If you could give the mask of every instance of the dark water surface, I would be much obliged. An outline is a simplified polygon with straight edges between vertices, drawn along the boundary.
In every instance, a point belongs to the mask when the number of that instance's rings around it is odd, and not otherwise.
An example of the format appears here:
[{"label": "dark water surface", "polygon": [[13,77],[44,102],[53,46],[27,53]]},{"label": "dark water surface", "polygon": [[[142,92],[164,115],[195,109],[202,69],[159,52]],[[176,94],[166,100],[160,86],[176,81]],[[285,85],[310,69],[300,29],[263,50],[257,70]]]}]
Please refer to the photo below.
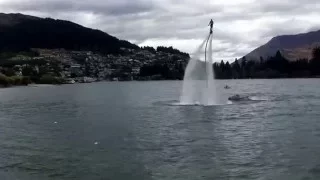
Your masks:
[{"label": "dark water surface", "polygon": [[[101,83],[59,86],[35,87],[0,89],[0,180],[58,180],[62,179],[87,180],[145,180],[165,180],[260,179],[281,179],[295,180],[320,179],[320,79],[294,79],[290,80],[249,80],[217,81],[220,100],[226,102],[227,97],[236,93],[248,95],[255,99],[264,100],[209,107],[197,106],[172,106],[169,102],[178,100],[182,83],[178,81]],[[222,89],[227,83],[232,89]]]}]

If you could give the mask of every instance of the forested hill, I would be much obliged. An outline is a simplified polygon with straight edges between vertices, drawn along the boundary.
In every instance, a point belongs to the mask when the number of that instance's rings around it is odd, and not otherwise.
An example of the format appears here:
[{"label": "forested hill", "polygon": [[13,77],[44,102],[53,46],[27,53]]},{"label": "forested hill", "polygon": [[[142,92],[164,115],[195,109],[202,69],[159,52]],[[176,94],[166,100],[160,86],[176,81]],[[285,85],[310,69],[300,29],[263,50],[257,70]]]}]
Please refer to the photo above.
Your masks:
[{"label": "forested hill", "polygon": [[120,48],[138,49],[138,46],[127,41],[119,39],[99,30],[90,29],[69,21],[61,20],[57,20],[49,18],[41,18],[19,14],[6,14],[0,13],[0,51],[16,51],[27,50],[31,48],[46,48],[50,49],[59,48],[63,48],[69,50],[84,50],[97,51],[105,54],[109,53],[116,54],[120,52]]},{"label": "forested hill", "polygon": [[285,35],[277,36],[273,38],[267,43],[257,48],[245,56],[247,60],[251,60],[258,61],[260,60],[260,58],[266,59],[270,57],[275,55],[277,51],[280,51],[282,55],[288,59],[290,61],[295,61],[302,58],[310,58],[312,55],[312,49],[319,46],[320,42],[320,30],[316,31],[314,31],[305,33],[290,35]]},{"label": "forested hill", "polygon": [[242,58],[240,61],[236,60],[236,61],[230,64],[227,62],[214,63],[213,68],[214,66],[215,76],[218,79],[237,79],[260,78],[309,78],[320,77],[320,47],[315,47],[317,48],[312,49],[312,54],[310,59],[299,59],[295,61],[291,61],[287,59],[278,51],[275,55],[270,57],[267,59],[262,58],[258,61],[247,60],[246,57]]}]

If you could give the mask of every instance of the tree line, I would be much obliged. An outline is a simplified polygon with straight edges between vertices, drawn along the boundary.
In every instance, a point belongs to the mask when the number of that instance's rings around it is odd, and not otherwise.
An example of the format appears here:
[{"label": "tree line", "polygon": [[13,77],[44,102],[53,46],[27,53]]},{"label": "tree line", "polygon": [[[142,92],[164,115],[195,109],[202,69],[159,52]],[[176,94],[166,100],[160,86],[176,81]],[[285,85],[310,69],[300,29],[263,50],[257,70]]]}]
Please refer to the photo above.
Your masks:
[{"label": "tree line", "polygon": [[179,51],[181,50],[176,49],[171,46],[167,47],[163,46],[158,46],[156,49],[152,47],[148,46],[144,46],[140,48],[143,50],[146,50],[152,53],[160,52],[164,52],[166,53],[180,55],[184,57],[189,57],[191,56],[187,53]]},{"label": "tree line", "polygon": [[184,75],[184,65],[180,63],[177,63],[173,65],[165,64],[156,64],[146,65],[140,68],[139,79],[142,79],[148,77],[148,80],[182,80]]},{"label": "tree line", "polygon": [[215,79],[236,79],[259,78],[303,78],[320,77],[320,47],[315,47],[312,52],[312,57],[310,60],[306,59],[300,59],[296,61],[290,61],[283,57],[279,50],[274,56],[272,56],[265,60],[260,56],[260,61],[248,61],[245,56],[241,60],[236,60],[232,63],[222,61],[219,63],[214,63],[213,67],[215,74]]},{"label": "tree line", "polygon": [[[216,79],[233,79],[268,78],[305,78],[320,77],[320,47],[318,47],[313,49],[311,59],[300,59],[296,61],[290,61],[284,57],[279,51],[273,56],[266,59],[265,60],[261,57],[259,61],[249,61],[244,57],[238,60],[237,59],[232,63],[222,61],[218,63],[214,63],[213,66],[214,74]],[[185,63],[180,63],[176,62],[173,64],[168,64],[162,63],[145,65],[141,68],[139,76],[142,77],[148,77],[155,80],[158,79],[167,79],[171,80],[176,79],[183,79],[184,74],[186,65]],[[199,68],[205,68],[201,65],[201,61],[199,61]],[[202,61],[203,65],[206,64]]]}]

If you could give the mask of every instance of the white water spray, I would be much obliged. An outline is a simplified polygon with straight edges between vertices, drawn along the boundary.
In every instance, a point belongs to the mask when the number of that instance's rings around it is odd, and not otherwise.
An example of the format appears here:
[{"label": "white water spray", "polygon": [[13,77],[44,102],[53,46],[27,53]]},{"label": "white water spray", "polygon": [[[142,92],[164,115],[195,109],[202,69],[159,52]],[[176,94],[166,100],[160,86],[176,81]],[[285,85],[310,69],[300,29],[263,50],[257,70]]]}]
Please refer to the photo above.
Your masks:
[{"label": "white water spray", "polygon": [[[182,93],[180,99],[180,104],[185,105],[217,105],[216,98],[215,86],[213,69],[212,50],[212,34],[209,35],[200,45],[194,53],[193,57],[191,57],[187,66],[184,77]],[[206,43],[205,50],[205,61],[201,61],[200,58],[201,52],[203,52],[203,48]],[[209,47],[207,48],[208,43]]]}]

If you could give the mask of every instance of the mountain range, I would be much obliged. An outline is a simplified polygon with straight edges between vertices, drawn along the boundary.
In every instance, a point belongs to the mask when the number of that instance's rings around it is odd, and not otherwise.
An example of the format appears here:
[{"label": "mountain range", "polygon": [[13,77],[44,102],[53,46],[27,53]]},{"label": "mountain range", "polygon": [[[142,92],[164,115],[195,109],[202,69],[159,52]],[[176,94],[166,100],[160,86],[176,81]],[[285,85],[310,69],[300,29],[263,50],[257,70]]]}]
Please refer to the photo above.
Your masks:
[{"label": "mountain range", "polygon": [[281,51],[280,52],[284,57],[290,61],[294,61],[300,59],[310,59],[312,54],[312,49],[320,45],[320,30],[316,31],[315,31],[293,35],[285,35],[277,36],[271,39],[270,41],[263,45],[255,49],[251,52],[245,56],[247,60],[254,60],[256,61],[261,59],[260,57],[264,58],[262,59],[267,59],[267,58],[275,55],[277,51]]},{"label": "mountain range", "polygon": [[125,48],[136,49],[140,47],[127,41],[119,39],[99,30],[90,29],[69,21],[52,19],[50,18],[42,18],[20,14],[8,14],[0,13],[0,51],[17,51],[26,50],[32,48],[46,48],[50,49],[55,48],[63,48],[69,50],[87,50],[98,51],[102,53],[108,53],[115,54],[119,53],[121,48]]}]

